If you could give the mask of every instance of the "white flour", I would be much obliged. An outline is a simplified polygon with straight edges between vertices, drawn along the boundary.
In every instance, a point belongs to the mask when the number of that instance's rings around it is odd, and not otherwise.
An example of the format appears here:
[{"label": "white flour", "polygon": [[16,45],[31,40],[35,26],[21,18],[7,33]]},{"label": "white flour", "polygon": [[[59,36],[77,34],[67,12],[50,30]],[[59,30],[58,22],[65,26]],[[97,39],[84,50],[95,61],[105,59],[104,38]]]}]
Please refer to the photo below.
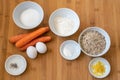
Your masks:
[{"label": "white flour", "polygon": [[40,20],[40,14],[38,13],[39,12],[34,9],[28,9],[24,11],[23,11],[20,17],[21,22],[27,27],[30,27],[37,26]]},{"label": "white flour", "polygon": [[54,20],[55,28],[59,34],[67,35],[71,33],[69,32],[73,30],[74,22],[70,19],[63,17],[56,17]]},{"label": "white flour", "polygon": [[64,46],[63,50],[63,54],[67,57],[72,57],[76,52],[76,45],[72,44],[68,44]]}]

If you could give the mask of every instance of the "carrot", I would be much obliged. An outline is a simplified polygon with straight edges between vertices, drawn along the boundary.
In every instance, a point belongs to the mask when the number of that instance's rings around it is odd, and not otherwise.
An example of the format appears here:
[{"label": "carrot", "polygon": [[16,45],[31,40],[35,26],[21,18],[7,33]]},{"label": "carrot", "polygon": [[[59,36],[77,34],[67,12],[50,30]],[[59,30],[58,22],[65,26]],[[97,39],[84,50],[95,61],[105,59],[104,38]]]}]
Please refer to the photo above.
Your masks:
[{"label": "carrot", "polygon": [[9,40],[11,43],[15,43],[19,40],[28,35],[27,33],[25,34],[21,34],[14,36],[10,37]]},{"label": "carrot", "polygon": [[24,45],[28,43],[37,37],[48,31],[49,31],[49,27],[42,27],[44,28],[39,28],[39,29],[28,34],[30,35],[26,36],[18,41],[19,42],[16,42],[15,46],[19,48],[24,46]]},{"label": "carrot", "polygon": [[33,46],[38,42],[47,42],[51,40],[51,37],[49,36],[43,36],[45,37],[40,37],[33,40],[31,42],[20,48],[19,49],[19,50],[23,51],[27,49],[29,46]]}]

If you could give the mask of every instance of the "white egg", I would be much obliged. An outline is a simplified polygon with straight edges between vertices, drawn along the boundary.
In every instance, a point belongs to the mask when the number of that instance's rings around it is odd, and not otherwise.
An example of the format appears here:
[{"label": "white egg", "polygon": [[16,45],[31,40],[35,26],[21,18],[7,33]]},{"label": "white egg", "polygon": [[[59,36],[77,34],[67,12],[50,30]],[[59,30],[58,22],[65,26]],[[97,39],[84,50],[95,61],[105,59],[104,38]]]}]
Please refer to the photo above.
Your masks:
[{"label": "white egg", "polygon": [[39,53],[45,53],[47,51],[47,47],[45,43],[41,42],[37,42],[36,44],[36,48]]},{"label": "white egg", "polygon": [[29,58],[34,59],[37,57],[37,51],[35,47],[31,46],[29,46],[26,51],[27,54]]}]

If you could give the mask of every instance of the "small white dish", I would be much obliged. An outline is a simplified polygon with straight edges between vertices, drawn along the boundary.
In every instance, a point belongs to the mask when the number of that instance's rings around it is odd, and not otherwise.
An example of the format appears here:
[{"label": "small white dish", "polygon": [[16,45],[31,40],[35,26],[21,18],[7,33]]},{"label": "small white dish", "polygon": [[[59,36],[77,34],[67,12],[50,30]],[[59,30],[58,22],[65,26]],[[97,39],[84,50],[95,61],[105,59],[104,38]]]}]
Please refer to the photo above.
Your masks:
[{"label": "small white dish", "polygon": [[[88,66],[90,74],[96,78],[104,78],[108,76],[110,72],[111,68],[109,63],[106,59],[99,57],[98,58],[94,58],[89,62],[89,66]],[[104,64],[105,69],[105,73],[103,75],[99,76],[95,75],[92,70],[92,65],[93,65],[97,62],[100,61]]]},{"label": "small white dish", "polygon": [[[36,27],[42,22],[44,15],[44,14],[43,10],[41,6],[35,2],[29,1],[25,1],[17,5],[13,12],[13,20],[17,26],[23,29],[32,29]],[[37,22],[38,23],[33,24],[35,25],[29,26],[24,25],[20,19],[21,18],[21,14],[24,12],[25,13],[24,11],[28,10],[29,9],[35,10],[33,11],[37,14],[39,14],[39,18],[40,17]],[[28,14],[27,16],[26,14],[27,18],[29,18]],[[30,15],[32,15],[34,14],[30,13]],[[24,15],[25,15],[25,14],[24,13]],[[30,17],[31,17],[32,16],[30,16]],[[27,20],[27,19],[26,18],[26,20]],[[27,23],[28,25],[28,22]]]},{"label": "small white dish", "polygon": [[79,45],[76,41],[72,40],[66,40],[68,41],[64,41],[60,46],[60,53],[63,58],[67,60],[74,60],[79,57],[79,56],[81,52],[81,50]]},{"label": "small white dish", "polygon": [[24,57],[20,55],[12,55],[10,56],[9,56],[5,62],[5,69],[10,75],[14,75],[14,76],[22,74],[26,69],[27,65],[27,63]]},{"label": "small white dish", "polygon": [[[52,32],[57,35],[63,37],[71,36],[72,35],[76,32],[77,32],[78,28],[79,30],[80,24],[80,20],[78,15],[72,10],[68,8],[62,8],[55,10],[50,16],[49,21],[49,25]],[[59,17],[58,23],[59,22],[61,23],[59,23],[61,27],[62,27],[67,31],[63,32],[63,29],[59,30],[56,29],[55,21],[57,21],[54,19],[58,18]],[[73,25],[71,26],[72,25],[68,26],[68,28],[71,30],[65,29],[68,24],[68,22]],[[64,24],[63,26],[61,25]],[[64,20],[66,21],[63,21]],[[59,32],[60,31],[62,32]]]},{"label": "small white dish", "polygon": [[[110,48],[111,43],[110,38],[110,37],[106,31],[101,28],[97,27],[89,27],[87,28],[81,32],[80,36],[79,34],[78,42],[80,45],[82,52],[89,56],[94,57],[98,57],[103,55],[107,53],[107,52]],[[105,38],[106,44],[105,48],[101,53],[96,55],[95,53],[95,55],[87,53],[82,47],[80,41],[81,38],[83,34],[87,31],[90,31],[88,30],[93,30],[97,31],[102,34]]]}]

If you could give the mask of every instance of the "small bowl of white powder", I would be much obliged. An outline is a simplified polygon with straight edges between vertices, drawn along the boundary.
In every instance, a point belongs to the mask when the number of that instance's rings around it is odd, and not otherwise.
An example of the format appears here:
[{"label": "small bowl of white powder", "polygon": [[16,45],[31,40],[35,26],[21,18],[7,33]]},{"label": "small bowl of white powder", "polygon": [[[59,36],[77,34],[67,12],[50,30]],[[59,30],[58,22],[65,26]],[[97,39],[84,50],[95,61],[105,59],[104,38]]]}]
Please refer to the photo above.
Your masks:
[{"label": "small bowl of white powder", "polygon": [[32,29],[36,27],[42,22],[44,15],[44,14],[43,10],[41,6],[35,2],[29,1],[25,1],[17,5],[13,12],[13,20],[17,26],[23,29]]},{"label": "small bowl of white powder", "polygon": [[60,46],[60,53],[63,58],[67,60],[74,60],[80,56],[81,51],[80,46],[76,41],[72,40],[67,40],[63,42]]},{"label": "small bowl of white powder", "polygon": [[83,52],[87,55],[92,57],[96,57],[104,55],[109,50],[110,46],[111,43],[110,38],[107,32],[104,30],[98,27],[90,27],[88,28],[84,30],[83,30],[78,39],[78,41],[80,45],[82,52]]},{"label": "small bowl of white powder", "polygon": [[49,21],[49,25],[52,32],[57,35],[63,37],[65,37],[73,35],[79,28],[80,24],[80,20],[78,16],[73,10],[66,8],[62,8],[55,10],[50,16]]}]

